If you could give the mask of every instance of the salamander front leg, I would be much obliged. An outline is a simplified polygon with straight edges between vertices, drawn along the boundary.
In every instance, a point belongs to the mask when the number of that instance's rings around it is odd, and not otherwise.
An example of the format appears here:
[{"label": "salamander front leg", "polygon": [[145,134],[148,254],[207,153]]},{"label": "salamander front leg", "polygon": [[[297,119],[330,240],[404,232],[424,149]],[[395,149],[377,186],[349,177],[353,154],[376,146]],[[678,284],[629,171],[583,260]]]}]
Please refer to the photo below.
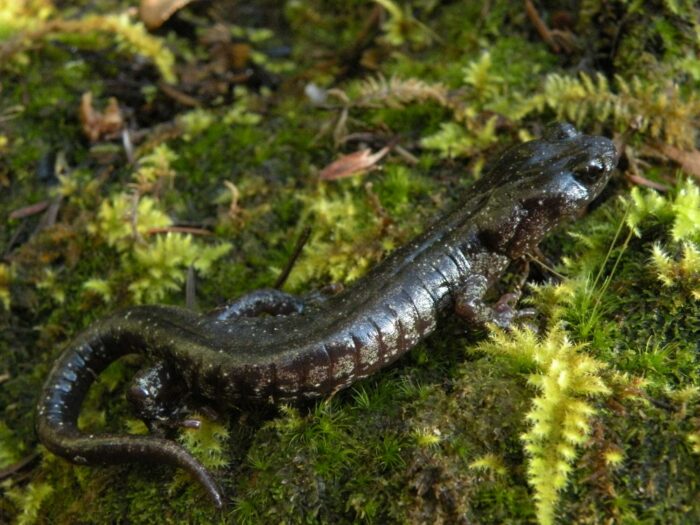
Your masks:
[{"label": "salamander front leg", "polygon": [[298,297],[291,294],[274,289],[260,289],[249,293],[227,303],[209,313],[208,315],[215,318],[220,321],[228,321],[243,317],[255,317],[262,314],[279,315],[287,315],[295,313],[300,313],[304,307],[304,301]]},{"label": "salamander front leg", "polygon": [[534,310],[530,309],[516,310],[515,306],[521,294],[520,288],[516,288],[515,292],[510,292],[503,295],[492,305],[487,305],[483,300],[489,284],[485,278],[480,276],[473,276],[455,296],[455,310],[458,316],[466,320],[469,324],[482,326],[490,322],[502,328],[507,328],[517,319],[534,315]]}]

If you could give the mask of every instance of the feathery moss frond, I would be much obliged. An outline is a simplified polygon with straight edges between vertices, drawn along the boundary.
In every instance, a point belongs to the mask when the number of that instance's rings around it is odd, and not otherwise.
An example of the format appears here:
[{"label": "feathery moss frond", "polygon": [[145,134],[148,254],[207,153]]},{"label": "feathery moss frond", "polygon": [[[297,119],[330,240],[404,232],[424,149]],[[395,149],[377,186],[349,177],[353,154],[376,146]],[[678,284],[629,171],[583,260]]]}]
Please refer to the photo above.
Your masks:
[{"label": "feathery moss frond", "polygon": [[0,6],[0,41],[20,31],[35,27],[41,23],[54,13],[55,9],[53,3],[49,0],[14,0],[3,2]]},{"label": "feathery moss frond", "polygon": [[674,215],[674,222],[672,230],[672,237],[674,241],[695,240],[700,242],[700,187],[694,184],[688,179],[680,188],[671,206],[671,209]]},{"label": "feathery moss frond", "polygon": [[623,131],[630,129],[643,133],[654,139],[660,139],[670,144],[688,147],[692,147],[695,141],[695,128],[697,124],[697,116],[700,111],[700,99],[693,95],[683,96],[677,84],[660,85],[644,81],[637,77],[627,80],[619,76],[615,76],[616,94],[611,88],[606,78],[600,72],[593,78],[581,72],[578,78],[553,73],[547,76],[544,85],[543,97],[549,107],[556,111],[558,118],[566,118],[580,125],[593,121],[598,122],[606,122],[611,119],[616,129]]},{"label": "feathery moss frond", "polygon": [[696,454],[700,454],[700,431],[696,432],[688,433],[687,439],[691,447],[692,451]]},{"label": "feathery moss frond", "polygon": [[678,258],[672,258],[667,251],[662,248],[659,244],[654,244],[652,251],[652,257],[651,261],[658,278],[662,282],[665,287],[677,287],[685,295],[695,300],[700,300],[700,251],[694,243],[688,242],[684,242],[682,246],[681,253]]},{"label": "feathery moss frond", "polygon": [[465,84],[471,87],[477,100],[483,103],[488,100],[494,100],[499,93],[500,87],[504,81],[502,77],[496,74],[492,70],[492,62],[490,53],[487,51],[482,53],[478,59],[471,62],[464,67],[463,72],[464,76],[463,80]]},{"label": "feathery moss frond", "polygon": [[469,464],[469,468],[476,470],[480,470],[494,473],[498,475],[504,475],[508,472],[506,466],[502,458],[492,453],[487,453],[477,458]]},{"label": "feathery moss frond", "polygon": [[522,437],[525,449],[528,454],[528,478],[534,490],[539,522],[544,525],[553,524],[559,492],[565,487],[577,455],[576,448],[585,441],[590,429],[590,421],[596,410],[587,400],[590,396],[609,394],[609,389],[599,374],[607,365],[581,352],[584,345],[570,343],[561,323],[556,323],[544,337],[538,338],[534,332],[526,328],[515,328],[509,333],[497,329],[492,332],[489,340],[479,345],[478,349],[490,354],[527,359],[537,371],[529,376],[528,382],[540,391],[526,417],[531,427]]},{"label": "feathery moss frond", "polygon": [[26,445],[7,425],[4,421],[0,421],[0,470],[20,460],[21,456],[25,453]]},{"label": "feathery moss frond", "polygon": [[383,105],[382,106],[393,108],[402,108],[411,103],[433,101],[445,107],[449,107],[448,92],[447,87],[440,83],[431,83],[415,78],[402,79],[394,76],[388,79],[381,75],[365,79],[360,85],[359,97],[353,104],[362,107]]},{"label": "feathery moss frond", "polygon": [[442,439],[441,433],[439,429],[435,428],[430,429],[426,428],[417,429],[413,432],[413,436],[418,446],[424,448],[434,448],[438,447]]},{"label": "feathery moss frond", "polygon": [[[212,246],[195,239],[191,235],[169,232],[164,235],[152,235],[153,231],[171,226],[172,222],[169,216],[164,212],[162,203],[151,196],[140,196],[139,192],[154,191],[165,181],[171,180],[177,175],[170,165],[176,156],[166,145],[161,145],[141,159],[140,165],[133,175],[138,192],[132,193],[123,192],[102,203],[95,223],[87,227],[91,233],[119,251],[122,274],[120,278],[128,281],[127,288],[136,303],[155,302],[164,300],[169,292],[178,290],[185,281],[187,269],[191,267],[206,275],[214,262],[232,249],[228,242]],[[98,294],[105,300],[110,301],[116,284],[99,278],[92,278],[85,281],[84,288]]]},{"label": "feathery moss frond", "polygon": [[439,132],[422,139],[421,144],[424,148],[437,150],[445,157],[450,158],[473,155],[483,150],[498,140],[495,129],[498,118],[493,115],[483,123],[468,117],[463,124],[452,122],[442,123]]},{"label": "feathery moss frond", "polygon": [[365,272],[370,263],[382,253],[382,246],[372,241],[376,233],[377,221],[368,208],[349,191],[336,192],[322,184],[317,195],[301,196],[306,209],[300,223],[313,223],[314,227],[309,240],[300,259],[289,277],[288,284],[292,289],[304,282],[329,275],[333,282],[346,282],[354,280]]},{"label": "feathery moss frond", "polygon": [[136,181],[135,184],[140,193],[150,192],[161,184],[171,182],[176,175],[175,171],[171,168],[171,163],[176,159],[176,155],[166,144],[159,144],[151,152],[143,156],[139,161],[138,168],[133,176]]},{"label": "feathery moss frond", "polygon": [[23,489],[18,488],[13,488],[7,491],[7,495],[17,506],[21,510],[17,517],[16,525],[29,525],[35,523],[41,506],[43,501],[54,491],[54,487],[50,484],[45,482],[31,482]]},{"label": "feathery moss frond", "polygon": [[180,435],[179,440],[195,457],[201,461],[204,466],[210,469],[215,469],[224,467],[228,462],[226,454],[225,445],[229,435],[228,429],[224,424],[207,419],[197,415],[193,414],[192,418],[200,421],[199,428],[187,428]]},{"label": "feathery moss frond", "polygon": [[629,198],[622,198],[622,200],[629,208],[625,221],[628,227],[639,237],[639,225],[648,219],[654,218],[664,225],[671,226],[671,239],[677,243],[685,241],[696,241],[700,239],[700,188],[688,178],[679,187],[674,197],[663,196],[652,190],[642,190],[635,186],[631,191]]},{"label": "feathery moss frond", "polygon": [[125,251],[131,247],[138,238],[143,238],[149,230],[156,228],[163,228],[171,225],[172,221],[164,212],[160,210],[157,203],[153,198],[146,196],[137,200],[137,196],[126,193],[118,193],[113,198],[103,201],[98,212],[97,222],[89,226],[89,231],[103,238],[108,245],[116,247],[120,251]]},{"label": "feathery moss frond", "polygon": [[668,227],[671,241],[665,245],[655,241],[651,251],[651,265],[658,278],[665,287],[677,287],[686,296],[696,300],[700,299],[700,249],[698,243],[700,239],[700,188],[688,179],[680,186],[674,198],[665,198],[650,190],[643,191],[638,188],[633,188],[628,199],[629,209],[626,220],[627,226],[639,237],[641,224],[652,217]]},{"label": "feathery moss frond", "polygon": [[0,303],[6,310],[10,310],[10,284],[12,280],[12,269],[10,265],[4,264],[0,264]]},{"label": "feathery moss frond", "polygon": [[208,246],[197,242],[189,235],[183,235],[175,233],[168,233],[163,236],[157,236],[153,242],[135,245],[133,249],[133,257],[129,258],[126,267],[130,274],[136,278],[129,284],[128,288],[137,303],[150,303],[162,301],[168,292],[178,290],[184,282],[187,269],[192,266],[205,275],[214,261],[227,253],[231,248],[231,244],[225,243],[214,246]]},{"label": "feathery moss frond", "polygon": [[389,44],[396,46],[400,46],[407,42],[411,43],[414,47],[419,48],[427,45],[437,38],[434,32],[424,24],[416,19],[412,14],[410,4],[402,5],[396,3],[392,0],[373,0],[378,4],[382,6],[388,14],[388,18],[382,27],[385,32],[384,37]]},{"label": "feathery moss frond", "polygon": [[143,24],[133,20],[126,14],[120,15],[90,15],[78,20],[53,19],[33,26],[31,30],[18,34],[12,39],[0,46],[0,64],[8,60],[15,55],[40,41],[56,35],[81,35],[95,33],[108,33],[114,35],[118,46],[128,52],[142,55],[152,60],[165,81],[173,83],[177,80],[174,70],[175,59],[173,54],[163,43],[162,39],[149,34]]},{"label": "feathery moss frond", "polygon": [[655,216],[661,218],[665,218],[670,217],[670,210],[666,199],[658,193],[653,191],[643,191],[637,185],[630,190],[629,198],[622,198],[623,202],[630,205],[625,220],[628,227],[634,232],[636,236],[640,236],[640,231],[639,226],[648,216]]}]

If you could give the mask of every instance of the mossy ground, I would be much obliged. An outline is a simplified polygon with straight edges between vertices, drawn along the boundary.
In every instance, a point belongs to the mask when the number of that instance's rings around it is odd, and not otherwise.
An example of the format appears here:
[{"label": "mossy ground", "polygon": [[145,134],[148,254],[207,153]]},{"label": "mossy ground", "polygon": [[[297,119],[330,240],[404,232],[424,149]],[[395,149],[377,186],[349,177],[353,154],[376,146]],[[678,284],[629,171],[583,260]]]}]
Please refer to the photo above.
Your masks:
[{"label": "mossy ground", "polygon": [[[536,133],[554,117],[572,118],[586,132],[614,135],[628,146],[618,175],[593,213],[551,236],[543,246],[570,291],[569,300],[553,300],[554,291],[528,292],[543,334],[557,318],[573,341],[587,344],[585,352],[606,364],[611,393],[588,400],[595,408],[555,512],[561,523],[700,523],[700,455],[689,437],[700,432],[700,314],[696,273],[665,286],[651,261],[655,243],[679,262],[683,244],[700,242],[697,230],[677,240],[672,232],[678,215],[698,216],[698,201],[671,208],[686,176],[667,157],[643,154],[662,140],[692,151],[697,145],[700,17],[692,2],[582,2],[582,7],[565,10],[541,3],[540,14],[576,40],[571,54],[556,54],[540,39],[523,10],[509,2],[411,2],[343,2],[315,1],[241,7],[237,1],[191,7],[157,34],[176,55],[176,75],[189,60],[203,68],[214,49],[196,37],[218,20],[237,25],[254,52],[248,65],[256,72],[244,90],[223,90],[207,75],[191,88],[208,109],[192,111],[158,90],[159,73],[146,50],[138,58],[119,34],[53,35],[13,54],[0,69],[0,243],[4,258],[0,263],[0,467],[10,466],[38,449],[42,459],[0,484],[0,520],[45,523],[181,522],[202,523],[532,523],[538,519],[523,441],[535,392],[521,360],[479,352],[477,345],[485,334],[467,334],[454,319],[392,367],[328,399],[303,406],[233,410],[226,424],[210,423],[203,434],[182,439],[217,470],[230,502],[226,511],[214,512],[190,478],[169,468],[134,465],[89,468],[72,466],[39,448],[32,429],[35,397],[62,345],[96,319],[137,300],[128,286],[145,274],[143,287],[172,304],[183,304],[186,267],[151,236],[110,237],[101,208],[140,183],[118,140],[89,144],[77,114],[83,92],[91,91],[99,109],[115,95],[134,131],[145,131],[145,154],[161,141],[175,154],[165,166],[175,177],[156,176],[154,187],[140,186],[140,195],[176,225],[212,230],[187,249],[195,251],[231,243],[228,253],[213,255],[197,280],[197,305],[203,311],[252,289],[272,286],[294,249],[295,240],[308,225],[313,233],[285,288],[305,293],[334,281],[350,281],[418,231],[430,216],[451,204],[502,147]],[[81,422],[89,427],[139,431],[121,394],[139,360],[112,365],[101,377],[84,408]],[[0,38],[40,27],[44,11],[55,19],[122,12],[126,1],[85,2],[85,8],[40,0],[22,3],[24,16],[0,17]],[[393,151],[376,171],[338,181],[319,181],[318,172],[330,162],[367,144],[376,151],[393,138],[416,158]],[[638,235],[628,234],[630,182],[622,176],[640,166],[644,178],[671,187],[666,207],[637,223]],[[40,201],[58,202],[57,219],[41,226],[43,214],[9,220],[10,212]],[[303,93],[311,82],[346,92],[315,106]],[[147,228],[156,215],[116,218]],[[382,93],[364,81],[379,74],[387,80]],[[614,86],[585,85],[599,72]],[[548,270],[533,270],[534,280],[557,279]],[[173,135],[168,139],[155,125],[169,122]],[[640,89],[624,92],[635,77]],[[626,383],[611,377],[627,373]]]}]

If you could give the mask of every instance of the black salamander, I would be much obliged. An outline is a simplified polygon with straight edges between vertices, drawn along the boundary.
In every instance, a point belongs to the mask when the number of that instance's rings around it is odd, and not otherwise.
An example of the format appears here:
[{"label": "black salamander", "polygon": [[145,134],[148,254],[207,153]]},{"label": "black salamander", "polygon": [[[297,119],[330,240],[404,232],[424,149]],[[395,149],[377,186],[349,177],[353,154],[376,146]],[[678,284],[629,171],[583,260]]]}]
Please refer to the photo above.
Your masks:
[{"label": "black salamander", "polygon": [[[130,308],[94,324],[68,345],[48,376],[38,403],[36,429],[41,442],[52,452],[76,464],[88,464],[151,461],[185,468],[201,483],[218,507],[223,503],[222,494],[211,474],[175,441],[163,437],[170,421],[182,420],[184,398],[194,397],[219,407],[234,406],[242,400],[292,401],[324,395],[348,386],[395,361],[434,329],[440,316],[453,311],[473,325],[490,321],[506,327],[519,313],[510,306],[515,294],[508,294],[491,306],[484,303],[484,296],[511,263],[533,252],[546,233],[567,219],[579,216],[605,185],[618,159],[612,141],[603,137],[582,135],[570,124],[555,124],[546,129],[541,139],[515,146],[503,154],[486,176],[474,184],[459,206],[432,224],[422,235],[396,251],[348,289],[327,297],[300,298],[277,290],[260,290],[252,292],[205,316],[180,307],[151,305]],[[83,398],[98,373],[121,356],[133,353],[145,354],[150,365],[136,375],[127,394],[152,432],[148,435],[87,434],[76,427]]]}]

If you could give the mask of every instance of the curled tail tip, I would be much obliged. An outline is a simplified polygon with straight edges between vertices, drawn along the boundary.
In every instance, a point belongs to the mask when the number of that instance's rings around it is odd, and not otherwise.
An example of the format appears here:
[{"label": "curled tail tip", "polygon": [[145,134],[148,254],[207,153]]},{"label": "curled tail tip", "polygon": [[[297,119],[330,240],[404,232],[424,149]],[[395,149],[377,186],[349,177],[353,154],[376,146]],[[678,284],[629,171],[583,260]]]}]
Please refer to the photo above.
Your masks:
[{"label": "curled tail tip", "polygon": [[41,443],[51,452],[71,462],[78,464],[111,464],[144,461],[171,465],[185,470],[199,482],[217,509],[224,508],[223,494],[213,477],[202,464],[187,451],[174,441],[155,436],[100,434],[93,435],[79,430],[77,422],[83,400],[96,375],[125,351],[118,341],[109,341],[105,338],[93,336],[67,348],[54,366],[48,377],[38,400],[35,419],[35,431]]},{"label": "curled tail tip", "polygon": [[224,510],[225,506],[225,501],[224,503],[223,495],[216,485],[213,491],[207,486],[207,490],[211,499],[213,504],[217,510]]},{"label": "curled tail tip", "polygon": [[190,473],[205,491],[213,504],[219,511],[225,509],[225,504],[223,492],[211,473],[197,460],[192,456],[185,449],[181,449],[183,454],[188,459],[184,462],[178,460],[177,465]]},{"label": "curled tail tip", "polygon": [[102,464],[113,464],[143,461],[169,465],[186,470],[202,488],[216,509],[224,510],[225,504],[223,492],[211,473],[185,449],[173,441],[151,436],[119,435],[104,434],[92,435],[75,430],[68,430],[57,428],[49,422],[39,419],[36,426],[37,433],[44,446],[51,452],[73,463],[81,465]]}]

